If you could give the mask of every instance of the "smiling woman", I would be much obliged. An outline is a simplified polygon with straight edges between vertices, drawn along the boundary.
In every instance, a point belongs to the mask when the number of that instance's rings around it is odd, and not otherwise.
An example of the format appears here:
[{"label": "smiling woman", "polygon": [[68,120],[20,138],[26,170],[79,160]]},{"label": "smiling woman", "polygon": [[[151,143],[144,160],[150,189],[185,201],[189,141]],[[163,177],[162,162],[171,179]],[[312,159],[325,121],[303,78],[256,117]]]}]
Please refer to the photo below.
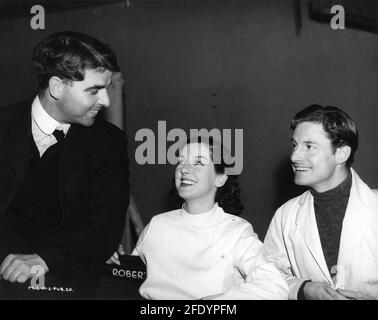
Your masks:
[{"label": "smiling woman", "polygon": [[[228,208],[235,213],[240,213],[242,209],[236,177],[225,175],[225,159],[227,152],[218,142],[198,139],[189,141],[181,148],[178,164],[175,171],[175,182],[176,196],[180,198],[182,205],[180,209],[156,215],[146,227],[139,239],[132,255],[139,255],[147,266],[147,277],[140,289],[140,294],[146,299],[287,299],[288,287],[276,267],[265,259],[261,243],[250,224],[246,220],[224,211]],[[222,148],[222,161],[214,163],[215,148]]]},{"label": "smiling woman", "polygon": [[[214,168],[217,181],[214,195],[210,193],[210,198],[207,206],[211,208],[216,201],[226,212],[237,215],[242,214],[243,206],[240,196],[240,190],[238,180],[238,175],[227,174],[227,169],[233,166],[232,161],[229,161],[231,154],[229,149],[223,144],[219,143],[211,137],[193,136],[187,140],[187,144],[182,147],[179,155],[174,182],[171,187],[170,194],[172,205],[176,208],[181,207],[184,203],[188,204],[192,204],[190,193],[191,190],[201,190],[202,180],[197,181],[196,175],[202,175],[207,174],[211,176]],[[187,171],[185,164],[191,165],[194,169],[193,172]],[[195,186],[198,182],[199,188],[184,188],[191,185]],[[204,167],[211,170],[199,169]],[[211,161],[214,166],[209,166]],[[200,211],[205,211],[205,207]]]}]

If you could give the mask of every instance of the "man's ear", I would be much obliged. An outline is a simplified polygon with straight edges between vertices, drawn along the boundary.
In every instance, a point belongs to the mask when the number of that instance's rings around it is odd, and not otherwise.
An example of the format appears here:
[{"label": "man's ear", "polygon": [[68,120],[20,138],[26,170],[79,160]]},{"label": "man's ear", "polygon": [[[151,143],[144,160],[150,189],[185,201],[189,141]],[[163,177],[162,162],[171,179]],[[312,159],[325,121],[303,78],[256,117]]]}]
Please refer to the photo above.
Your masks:
[{"label": "man's ear", "polygon": [[336,163],[338,164],[342,164],[346,162],[350,156],[351,152],[351,147],[347,145],[339,147],[336,150]]},{"label": "man's ear", "polygon": [[64,88],[64,84],[62,79],[56,76],[54,76],[49,79],[49,84],[48,91],[49,89],[49,94],[53,99],[58,100],[62,97]]},{"label": "man's ear", "polygon": [[215,182],[215,186],[218,188],[222,187],[226,182],[228,177],[226,174],[220,174],[218,175],[217,176]]}]

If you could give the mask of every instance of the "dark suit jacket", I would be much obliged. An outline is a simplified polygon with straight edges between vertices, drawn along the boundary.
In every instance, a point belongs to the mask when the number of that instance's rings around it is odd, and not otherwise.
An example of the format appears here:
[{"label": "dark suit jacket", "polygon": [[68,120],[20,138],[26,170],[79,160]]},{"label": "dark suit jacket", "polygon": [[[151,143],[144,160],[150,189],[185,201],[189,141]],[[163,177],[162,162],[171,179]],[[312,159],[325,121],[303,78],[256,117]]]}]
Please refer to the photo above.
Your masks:
[{"label": "dark suit jacket", "polygon": [[29,252],[23,252],[24,246],[8,226],[6,218],[7,209],[26,175],[31,141],[31,100],[11,106],[0,108],[0,263],[10,253],[39,254],[50,269],[49,274],[73,281],[85,278],[85,274],[94,266],[105,262],[112,254],[120,242],[129,200],[127,141],[125,132],[102,120],[98,120],[90,127],[71,125],[61,150],[58,167],[59,199],[62,213],[59,225],[40,236]]}]

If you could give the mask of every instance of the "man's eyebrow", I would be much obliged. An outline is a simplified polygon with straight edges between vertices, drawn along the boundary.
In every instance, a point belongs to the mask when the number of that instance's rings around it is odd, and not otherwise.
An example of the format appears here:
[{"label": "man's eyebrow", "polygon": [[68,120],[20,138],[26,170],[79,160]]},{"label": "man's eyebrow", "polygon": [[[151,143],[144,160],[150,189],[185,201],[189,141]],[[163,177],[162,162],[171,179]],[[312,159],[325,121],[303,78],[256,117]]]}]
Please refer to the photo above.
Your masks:
[{"label": "man's eyebrow", "polygon": [[85,89],[85,91],[96,90],[105,88],[107,86],[101,85],[96,85],[89,87]]},{"label": "man's eyebrow", "polygon": [[[300,141],[300,143],[307,144],[318,144],[314,141],[310,140],[306,140],[304,141]],[[292,137],[291,140],[291,142],[296,143],[298,143],[298,141]]]},{"label": "man's eyebrow", "polygon": [[309,140],[307,140],[302,142],[305,144],[316,144],[316,142]]}]

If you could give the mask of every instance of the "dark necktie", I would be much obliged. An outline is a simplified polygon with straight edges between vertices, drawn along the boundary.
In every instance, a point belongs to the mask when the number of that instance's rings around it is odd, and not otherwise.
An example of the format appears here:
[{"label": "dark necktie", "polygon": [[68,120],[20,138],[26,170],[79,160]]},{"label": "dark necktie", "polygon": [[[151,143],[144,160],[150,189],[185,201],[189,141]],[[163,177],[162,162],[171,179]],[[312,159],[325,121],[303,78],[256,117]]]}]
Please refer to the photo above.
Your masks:
[{"label": "dark necktie", "polygon": [[53,133],[53,134],[57,141],[59,143],[63,141],[65,136],[63,130],[61,130],[55,129]]},{"label": "dark necktie", "polygon": [[51,158],[52,157],[58,153],[63,141],[64,141],[64,132],[61,130],[55,129],[53,133],[52,133],[56,139],[57,141],[58,142],[54,144],[49,147],[42,156],[44,163],[47,163]]}]

